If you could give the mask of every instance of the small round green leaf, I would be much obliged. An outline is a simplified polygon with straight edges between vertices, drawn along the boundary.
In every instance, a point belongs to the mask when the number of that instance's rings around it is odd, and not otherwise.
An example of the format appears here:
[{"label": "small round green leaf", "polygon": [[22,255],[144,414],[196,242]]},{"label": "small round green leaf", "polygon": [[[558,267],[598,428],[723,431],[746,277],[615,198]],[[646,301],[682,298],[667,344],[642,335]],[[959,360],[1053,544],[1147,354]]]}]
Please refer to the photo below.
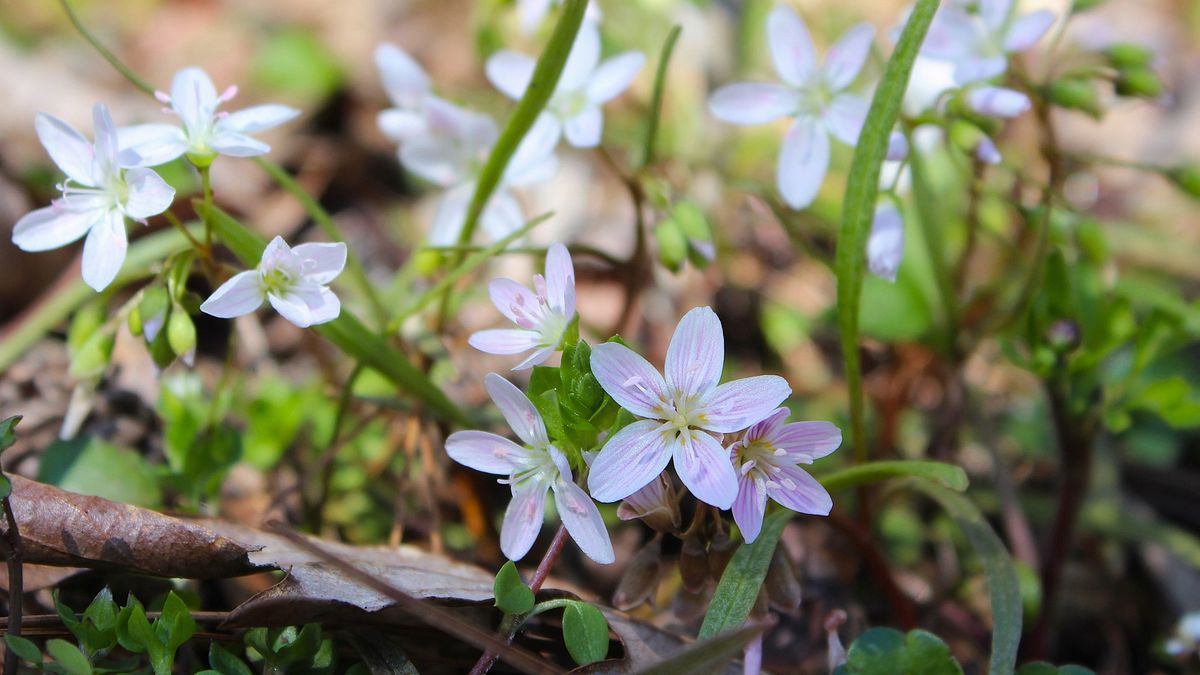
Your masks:
[{"label": "small round green leaf", "polygon": [[528,586],[523,583],[513,561],[508,561],[498,572],[494,583],[495,605],[502,611],[508,614],[525,614],[532,609],[535,601],[534,595]]},{"label": "small round green leaf", "polygon": [[43,660],[41,652],[33,642],[23,637],[12,635],[5,635],[6,646],[19,656],[23,660],[39,666],[42,664]]},{"label": "small round green leaf", "polygon": [[595,606],[581,602],[573,602],[565,607],[563,619],[563,635],[566,646],[573,659],[581,666],[604,659],[608,655],[609,641],[609,630],[606,618]]},{"label": "small round green leaf", "polygon": [[62,639],[50,639],[46,644],[47,651],[64,670],[70,675],[92,675],[92,667],[85,655],[81,653],[77,647]]}]

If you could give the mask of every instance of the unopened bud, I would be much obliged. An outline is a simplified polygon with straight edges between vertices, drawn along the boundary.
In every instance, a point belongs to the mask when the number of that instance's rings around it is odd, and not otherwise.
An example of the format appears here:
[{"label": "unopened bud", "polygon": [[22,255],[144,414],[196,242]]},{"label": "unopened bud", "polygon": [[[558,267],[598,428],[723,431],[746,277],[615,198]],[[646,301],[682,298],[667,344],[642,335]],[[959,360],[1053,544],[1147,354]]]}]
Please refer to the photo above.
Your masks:
[{"label": "unopened bud", "polygon": [[1165,175],[1178,188],[1186,194],[1196,199],[1200,199],[1200,166],[1192,165],[1186,165],[1168,171]]},{"label": "unopened bud", "polygon": [[665,533],[678,532],[681,521],[677,497],[666,475],[661,473],[658,478],[628,497],[618,506],[617,515],[622,520],[642,519],[645,524],[658,532]]},{"label": "unopened bud", "polygon": [[800,605],[802,598],[802,591],[800,583],[796,576],[791,558],[783,546],[777,546],[770,563],[764,585],[764,589],[770,602],[771,606],[782,612],[789,612],[794,610]]},{"label": "unopened bud", "polygon": [[636,554],[622,576],[613,597],[613,606],[622,611],[627,611],[636,607],[650,599],[657,587],[662,570],[661,551],[661,535],[657,535]]},{"label": "unopened bud", "polygon": [[709,555],[708,559],[710,576],[719,581],[740,542],[732,540],[724,532],[718,532],[711,540],[709,546]]},{"label": "unopened bud", "polygon": [[1103,112],[1096,89],[1091,81],[1081,78],[1069,77],[1053,81],[1046,88],[1044,93],[1049,101],[1062,108],[1078,110],[1098,119],[1102,116]]},{"label": "unopened bud", "polygon": [[682,267],[687,257],[688,251],[687,239],[674,218],[667,218],[659,223],[654,230],[654,235],[658,245],[659,259],[662,265],[673,272],[678,272]]},{"label": "unopened bud", "polygon": [[684,588],[693,593],[700,592],[705,586],[708,580],[708,564],[706,547],[698,536],[689,536],[682,544],[679,562],[679,570]]},{"label": "unopened bud", "polygon": [[972,110],[981,115],[1004,118],[1014,118],[1029,110],[1031,106],[1031,101],[1024,93],[1004,87],[986,86],[971,89],[966,95],[968,104]]},{"label": "unopened bud", "polygon": [[1163,93],[1163,84],[1159,77],[1150,69],[1142,67],[1123,69],[1115,82],[1115,90],[1121,97],[1138,98],[1155,98]]},{"label": "unopened bud", "polygon": [[179,356],[190,367],[193,363],[196,344],[197,340],[195,326],[190,316],[180,307],[176,305],[171,312],[167,328],[167,338],[172,351]]},{"label": "unopened bud", "polygon": [[1072,320],[1060,319],[1055,321],[1047,328],[1045,336],[1047,344],[1056,351],[1064,353],[1074,350],[1081,342],[1081,332],[1078,324]]},{"label": "unopened bud", "polygon": [[824,628],[827,633],[827,644],[829,669],[831,673],[846,663],[846,651],[840,639],[838,631],[848,618],[845,610],[837,609],[829,613],[825,619]]},{"label": "unopened bud", "polygon": [[1153,60],[1153,52],[1141,46],[1129,43],[1115,43],[1107,48],[1104,53],[1110,64],[1114,67],[1120,69],[1148,67]]}]

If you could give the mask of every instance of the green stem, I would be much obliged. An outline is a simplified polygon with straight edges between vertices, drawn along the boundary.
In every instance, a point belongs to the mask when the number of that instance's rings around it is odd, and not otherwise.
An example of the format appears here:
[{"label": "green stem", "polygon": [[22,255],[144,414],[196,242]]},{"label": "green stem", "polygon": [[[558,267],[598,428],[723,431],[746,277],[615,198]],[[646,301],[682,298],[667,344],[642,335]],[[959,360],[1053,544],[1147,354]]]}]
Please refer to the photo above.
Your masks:
[{"label": "green stem", "polygon": [[209,166],[199,167],[201,179],[204,209],[200,215],[204,224],[204,246],[207,251],[212,251],[212,228],[209,216],[212,212],[213,202],[213,194],[211,186]]},{"label": "green stem", "polygon": [[945,324],[944,329],[944,342],[948,355],[954,357],[958,322],[958,302],[950,269],[947,264],[944,243],[945,226],[941,219],[936,196],[932,188],[925,159],[914,144],[911,133],[909,137],[910,152],[909,157],[914,200],[922,230],[922,234],[943,307]]},{"label": "green stem", "polygon": [[112,66],[133,85],[148,95],[154,96],[155,88],[141,78],[122,62],[109,50],[87,29],[69,4],[67,0],[60,0],[60,4],[63,8],[73,26],[93,47]]},{"label": "green stem", "polygon": [[643,152],[640,167],[644,168],[653,162],[655,143],[660,121],[667,69],[675,46],[681,32],[681,26],[675,25],[671,30],[662,48],[656,72],[646,133],[643,145]]}]

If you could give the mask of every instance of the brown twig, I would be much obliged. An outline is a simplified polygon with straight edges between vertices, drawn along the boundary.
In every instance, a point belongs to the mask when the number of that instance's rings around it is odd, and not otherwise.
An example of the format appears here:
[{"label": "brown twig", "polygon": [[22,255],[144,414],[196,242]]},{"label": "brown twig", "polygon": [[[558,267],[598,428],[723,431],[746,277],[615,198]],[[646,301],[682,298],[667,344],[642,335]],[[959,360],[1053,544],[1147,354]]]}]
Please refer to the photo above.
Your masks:
[{"label": "brown twig", "polygon": [[[9,579],[9,616],[7,622],[7,634],[15,636],[21,636],[23,600],[23,580],[22,547],[18,527],[13,513],[9,496],[5,496],[1,501],[7,528],[0,538],[0,552],[5,557]],[[19,663],[19,658],[13,649],[5,649],[4,675],[16,675]]]}]

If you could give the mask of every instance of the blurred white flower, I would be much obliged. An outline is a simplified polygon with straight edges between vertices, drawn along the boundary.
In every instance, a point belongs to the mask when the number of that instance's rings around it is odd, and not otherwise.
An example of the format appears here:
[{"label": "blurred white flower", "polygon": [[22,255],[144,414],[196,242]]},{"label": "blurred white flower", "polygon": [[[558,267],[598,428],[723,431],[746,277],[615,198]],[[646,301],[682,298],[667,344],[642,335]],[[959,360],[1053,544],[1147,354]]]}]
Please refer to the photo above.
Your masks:
[{"label": "blurred white flower", "polygon": [[93,108],[95,140],[92,144],[80,133],[61,119],[42,113],[37,114],[35,126],[39,139],[53,160],[68,178],[57,186],[63,195],[49,206],[27,214],[14,225],[12,238],[15,245],[26,251],[44,251],[67,245],[87,235],[83,250],[82,277],[91,288],[99,292],[111,283],[123,264],[128,246],[124,217],[140,221],[163,212],[171,205],[175,192],[157,173],[147,168],[138,168],[143,158],[128,150],[120,151],[117,131],[105,105],[98,103]]},{"label": "blurred white flower", "polygon": [[868,101],[845,91],[861,71],[873,39],[874,28],[866,24],[855,25],[832,46],[822,67],[817,66],[815,53],[807,28],[799,16],[788,5],[777,5],[770,14],[767,23],[768,38],[775,67],[783,84],[735,83],[721,88],[710,97],[710,109],[715,116],[731,123],[749,125],[766,123],[788,116],[796,117],[782,145],[778,162],[777,183],[785,202],[793,208],[804,208],[814,201],[827,169],[830,153],[830,135],[848,146],[856,144],[868,110]]},{"label": "blurred white flower", "polygon": [[895,282],[898,270],[903,258],[904,246],[904,237],[903,220],[899,211],[891,206],[879,206],[873,220],[867,244],[867,259],[868,269],[872,274],[891,282]]},{"label": "blurred white flower", "polygon": [[[517,8],[520,27],[523,33],[528,35],[538,28],[552,7],[556,7],[562,5],[562,0],[517,0]],[[588,5],[585,11],[585,21],[594,22],[600,21],[602,17],[601,12],[596,2],[592,0]]]},{"label": "blurred white flower", "polygon": [[[595,147],[600,143],[603,125],[601,105],[615,98],[627,89],[645,62],[644,54],[636,51],[629,51],[600,62],[601,42],[597,26],[586,21],[579,30],[555,90],[542,115],[554,125],[555,135],[563,132],[571,145],[582,148]],[[497,89],[514,100],[521,98],[528,86],[537,61],[532,57],[508,50],[495,53],[486,64],[487,77]]]},{"label": "blurred white flower", "polygon": [[155,93],[157,99],[170,106],[164,110],[177,115],[183,123],[182,128],[167,124],[147,124],[124,127],[119,132],[122,147],[131,149],[141,156],[141,166],[153,166],[165,163],[185,154],[198,166],[207,166],[219,154],[237,157],[250,157],[266,154],[271,148],[248,135],[271,128],[295,118],[301,112],[285,105],[269,104],[255,106],[231,113],[216,110],[221,104],[232,99],[237,94],[237,86],[231,86],[219,95],[208,75],[201,68],[190,67],[179,71],[174,75],[170,94],[159,91]]},{"label": "blurred white flower", "polygon": [[409,55],[394,44],[384,43],[377,46],[374,55],[384,88],[394,107],[381,111],[376,120],[382,133],[394,142],[401,143],[426,131],[425,104],[432,95],[430,78],[422,67]]},{"label": "blurred white flower", "polygon": [[1022,52],[1034,46],[1049,29],[1056,19],[1054,13],[1048,10],[1041,10],[1014,17],[1014,0],[959,0],[943,5],[938,11],[921,48],[921,55],[954,63],[954,80],[961,85],[987,80],[1006,72],[1009,54]]},{"label": "blurred white flower", "polygon": [[1024,93],[1008,88],[993,86],[981,86],[971,88],[966,94],[966,100],[971,109],[980,114],[993,117],[1010,118],[1017,117],[1030,109],[1032,104],[1030,100]]}]

